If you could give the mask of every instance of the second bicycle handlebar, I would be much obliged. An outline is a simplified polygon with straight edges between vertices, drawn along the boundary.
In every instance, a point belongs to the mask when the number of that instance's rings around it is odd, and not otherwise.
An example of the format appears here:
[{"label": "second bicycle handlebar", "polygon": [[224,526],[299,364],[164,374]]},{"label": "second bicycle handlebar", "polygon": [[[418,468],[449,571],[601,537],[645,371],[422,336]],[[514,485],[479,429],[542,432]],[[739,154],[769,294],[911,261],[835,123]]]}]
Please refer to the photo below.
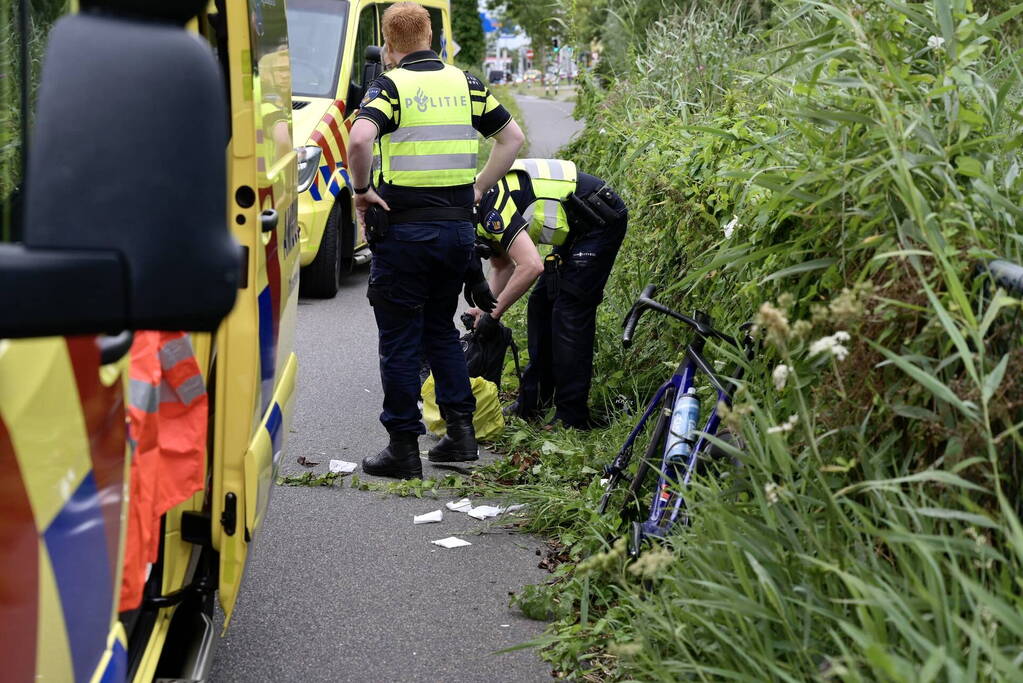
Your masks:
[{"label": "second bicycle handlebar", "polygon": [[705,323],[675,311],[659,303],[652,298],[656,292],[656,285],[648,284],[643,291],[625,318],[622,339],[623,346],[627,348],[631,346],[633,336],[640,318],[646,310],[653,310],[678,320],[688,325],[698,334],[706,338],[715,337],[738,348],[739,344],[736,339],[717,330]]}]

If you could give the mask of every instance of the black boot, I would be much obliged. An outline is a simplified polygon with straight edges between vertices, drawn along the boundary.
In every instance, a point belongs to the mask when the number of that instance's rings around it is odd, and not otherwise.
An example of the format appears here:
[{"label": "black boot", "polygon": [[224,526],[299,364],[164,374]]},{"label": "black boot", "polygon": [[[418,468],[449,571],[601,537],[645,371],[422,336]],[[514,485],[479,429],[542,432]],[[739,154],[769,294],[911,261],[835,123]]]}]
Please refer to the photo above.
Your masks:
[{"label": "black boot", "polygon": [[422,465],[419,451],[417,434],[408,432],[390,433],[389,445],[377,455],[364,458],[362,462],[363,471],[368,474],[403,479],[409,479],[422,478]]},{"label": "black boot", "polygon": [[478,460],[479,451],[472,419],[472,414],[457,413],[452,411],[447,411],[447,432],[440,442],[429,451],[428,459],[432,462],[465,462]]}]

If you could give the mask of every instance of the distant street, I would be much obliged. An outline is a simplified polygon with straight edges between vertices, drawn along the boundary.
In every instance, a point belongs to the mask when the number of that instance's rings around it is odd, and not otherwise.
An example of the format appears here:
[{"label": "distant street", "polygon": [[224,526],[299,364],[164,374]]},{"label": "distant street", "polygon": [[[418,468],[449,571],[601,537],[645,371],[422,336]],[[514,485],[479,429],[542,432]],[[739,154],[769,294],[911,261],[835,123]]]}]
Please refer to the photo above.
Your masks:
[{"label": "distant street", "polygon": [[[516,98],[528,125],[529,147],[528,156],[534,158],[554,158],[559,149],[584,127],[582,121],[577,121],[572,118],[573,102],[562,99],[550,99],[527,95]],[[566,96],[565,88],[561,90],[561,97]]]},{"label": "distant street", "polygon": [[[549,669],[531,649],[495,654],[541,634],[544,624],[526,619],[508,606],[509,592],[544,579],[547,573],[537,568],[539,540],[445,510],[442,524],[412,525],[412,516],[441,508],[451,497],[416,499],[354,490],[346,486],[333,488],[275,487],[265,527],[256,542],[230,631],[216,646],[211,681],[466,681],[548,681]],[[331,457],[355,462],[384,446],[386,434],[377,419],[382,398],[377,363],[375,322],[365,298],[367,266],[349,276],[337,298],[329,301],[301,300],[298,319],[299,393],[295,420],[281,474],[309,471],[295,462],[299,455],[321,463],[314,471],[323,473]],[[549,156],[582,126],[571,118],[572,103],[525,96],[520,101],[532,141],[529,156]],[[473,545],[445,551],[429,542],[456,534]],[[425,464],[426,476],[443,476],[451,471]],[[434,443],[424,437],[421,449]]]}]

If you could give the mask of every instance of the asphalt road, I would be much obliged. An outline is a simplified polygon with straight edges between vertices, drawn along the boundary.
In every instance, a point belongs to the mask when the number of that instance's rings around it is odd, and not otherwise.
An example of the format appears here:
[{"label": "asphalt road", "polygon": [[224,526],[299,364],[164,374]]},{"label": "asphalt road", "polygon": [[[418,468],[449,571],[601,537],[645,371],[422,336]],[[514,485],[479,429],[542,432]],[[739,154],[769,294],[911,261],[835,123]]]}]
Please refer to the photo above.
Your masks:
[{"label": "asphalt road", "polygon": [[[532,158],[556,158],[558,149],[565,144],[579,131],[584,127],[584,122],[572,119],[573,103],[562,99],[550,99],[526,95],[516,98],[526,120],[530,145],[527,155]],[[563,90],[562,96],[568,96]]]},{"label": "asphalt road", "polygon": [[[497,522],[483,523],[445,509],[443,523],[412,525],[413,516],[441,508],[450,498],[402,498],[344,488],[275,487],[265,527],[256,539],[230,631],[216,643],[211,682],[306,681],[466,681],[548,681],[551,671],[530,648],[499,655],[500,651],[539,636],[545,624],[529,620],[508,606],[509,593],[544,579],[547,572],[537,568],[540,539],[504,531]],[[365,297],[367,266],[349,276],[337,298],[329,301],[300,301],[298,320],[299,392],[293,426],[287,442],[282,474],[309,471],[295,462],[299,455],[321,463],[314,471],[324,472],[331,457],[356,462],[384,446],[385,434],[378,420],[382,396],[378,371],[375,323]],[[580,126],[570,118],[571,104],[524,96],[520,101],[531,132],[531,156],[549,156]],[[472,546],[447,550],[430,543],[453,534],[470,541]],[[424,461],[426,477],[448,474]],[[433,441],[424,437],[419,444],[424,451]]]}]

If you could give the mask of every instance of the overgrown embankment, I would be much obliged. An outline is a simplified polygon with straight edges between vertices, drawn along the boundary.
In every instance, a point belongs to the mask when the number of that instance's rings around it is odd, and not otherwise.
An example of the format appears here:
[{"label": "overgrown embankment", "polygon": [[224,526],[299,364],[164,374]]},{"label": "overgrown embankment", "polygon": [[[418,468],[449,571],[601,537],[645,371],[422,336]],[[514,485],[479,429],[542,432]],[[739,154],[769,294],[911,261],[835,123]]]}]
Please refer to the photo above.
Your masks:
[{"label": "overgrown embankment", "polygon": [[[1023,528],[1018,519],[1023,352],[1017,319],[1020,304],[974,276],[977,264],[996,256],[1020,261],[1020,71],[1007,16],[978,15],[967,0],[715,3],[692,0],[648,25],[637,25],[625,9],[609,16],[608,52],[618,56],[585,87],[578,104],[588,128],[568,151],[582,169],[611,181],[630,205],[630,231],[601,308],[593,400],[617,416],[611,430],[589,434],[514,428],[506,438],[511,457],[486,473],[532,502],[531,530],[559,536],[566,551],[551,584],[527,590],[518,601],[528,613],[554,619],[545,653],[559,672],[639,679],[1013,680],[1023,664],[1023,602],[1018,579],[1023,569]],[[678,359],[687,333],[664,320],[644,319],[630,354],[620,349],[620,319],[647,282],[660,285],[659,299],[680,310],[703,308],[727,331],[755,319],[763,345],[726,421],[743,446],[734,459],[697,478],[687,495],[694,522],[632,564],[611,541],[621,529],[594,514],[600,467],[610,461],[640,407]],[[732,358],[726,349],[715,347],[714,358]]]}]

